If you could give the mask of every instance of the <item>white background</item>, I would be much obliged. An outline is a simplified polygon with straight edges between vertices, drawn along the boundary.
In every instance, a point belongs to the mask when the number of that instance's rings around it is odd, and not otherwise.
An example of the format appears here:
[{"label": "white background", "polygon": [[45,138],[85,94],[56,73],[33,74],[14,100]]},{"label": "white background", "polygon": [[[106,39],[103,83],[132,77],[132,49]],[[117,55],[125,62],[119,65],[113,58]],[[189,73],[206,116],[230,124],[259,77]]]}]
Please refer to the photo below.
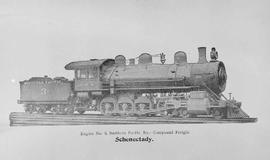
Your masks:
[{"label": "white background", "polygon": [[[0,0],[0,66],[1,70],[0,89],[1,104],[0,111],[0,159],[20,159],[24,160],[47,159],[166,159],[269,159],[270,133],[270,114],[269,88],[270,69],[269,60],[270,21],[269,1],[249,1],[245,0],[233,1],[216,1],[212,0],[198,1],[193,0],[171,1],[136,0],[126,1],[49,0],[45,1],[31,0]],[[39,127],[9,127],[9,121],[8,116],[10,112],[23,111],[22,106],[16,103],[19,98],[19,81],[26,80],[33,76],[42,76],[47,75],[51,77],[64,76],[73,80],[73,72],[64,70],[64,65],[72,61],[83,60],[94,58],[114,58],[117,54],[122,54],[129,58],[136,57],[141,53],[146,52],[153,54],[164,52],[168,63],[172,62],[173,54],[180,50],[187,52],[188,62],[196,62],[198,58],[197,47],[208,46],[208,54],[211,47],[216,47],[219,53],[219,59],[225,63],[228,75],[227,86],[225,94],[232,92],[234,97],[241,102],[243,109],[252,117],[257,117],[259,122],[250,124],[202,124],[191,125],[187,124],[171,125],[123,125]],[[118,144],[114,142],[114,136],[84,137],[79,136],[81,131],[94,131],[163,130],[188,130],[191,134],[183,136],[152,136],[155,141],[149,144],[145,143],[132,143]]]}]

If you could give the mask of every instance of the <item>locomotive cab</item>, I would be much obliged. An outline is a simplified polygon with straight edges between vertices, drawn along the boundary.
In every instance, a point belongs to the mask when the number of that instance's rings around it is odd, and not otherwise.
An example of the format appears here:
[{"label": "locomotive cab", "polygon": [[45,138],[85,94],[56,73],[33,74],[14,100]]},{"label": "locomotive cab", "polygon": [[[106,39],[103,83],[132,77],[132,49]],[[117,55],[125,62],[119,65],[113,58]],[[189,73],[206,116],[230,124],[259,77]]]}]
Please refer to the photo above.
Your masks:
[{"label": "locomotive cab", "polygon": [[81,91],[96,90],[100,89],[100,72],[99,68],[94,66],[86,69],[79,69],[75,70],[75,91]]},{"label": "locomotive cab", "polygon": [[74,70],[75,72],[74,90],[77,92],[102,91],[102,83],[101,79],[103,75],[103,71],[107,68],[112,66],[113,64],[114,66],[114,60],[110,59],[105,59],[99,60],[93,59],[95,60],[83,61],[71,62],[65,66],[65,69],[70,70]]}]

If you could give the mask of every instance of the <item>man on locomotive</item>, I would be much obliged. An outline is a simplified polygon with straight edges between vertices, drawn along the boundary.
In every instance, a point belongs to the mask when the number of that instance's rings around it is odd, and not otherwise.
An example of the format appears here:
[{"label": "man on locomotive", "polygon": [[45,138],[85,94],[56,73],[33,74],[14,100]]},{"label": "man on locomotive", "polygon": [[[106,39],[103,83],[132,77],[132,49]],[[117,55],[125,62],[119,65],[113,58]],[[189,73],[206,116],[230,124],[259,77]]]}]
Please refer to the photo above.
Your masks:
[{"label": "man on locomotive", "polygon": [[214,47],[211,49],[210,55],[211,61],[216,61],[218,58],[218,53]]}]

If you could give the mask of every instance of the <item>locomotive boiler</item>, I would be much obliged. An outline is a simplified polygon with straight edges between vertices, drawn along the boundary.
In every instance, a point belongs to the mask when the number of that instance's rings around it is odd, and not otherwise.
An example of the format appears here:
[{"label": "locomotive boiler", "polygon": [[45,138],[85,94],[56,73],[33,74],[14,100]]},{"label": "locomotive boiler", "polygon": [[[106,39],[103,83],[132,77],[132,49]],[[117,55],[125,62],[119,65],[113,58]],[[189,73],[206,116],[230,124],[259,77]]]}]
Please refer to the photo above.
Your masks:
[{"label": "locomotive boiler", "polygon": [[66,65],[65,70],[74,70],[74,80],[70,81],[62,77],[53,79],[46,77],[38,77],[27,80],[20,83],[21,89],[21,97],[18,103],[23,103],[26,112],[32,113],[36,112],[40,113],[51,112],[55,114],[74,114],[77,112],[81,114],[87,111],[99,111],[102,115],[125,116],[164,116],[187,117],[208,116],[216,118],[244,118],[249,116],[240,109],[241,103],[231,99],[227,99],[222,93],[225,90],[227,77],[225,66],[223,62],[217,60],[217,58],[211,54],[211,60],[208,62],[206,58],[206,47],[198,47],[199,58],[197,63],[187,63],[187,56],[185,52],[179,51],[174,54],[174,64],[165,64],[165,59],[164,54],[161,54],[161,63],[153,63],[153,57],[148,53],[141,54],[138,59],[136,64],[134,59],[127,60],[123,55],[119,55],[112,59],[92,59],[85,61],[72,62]]}]

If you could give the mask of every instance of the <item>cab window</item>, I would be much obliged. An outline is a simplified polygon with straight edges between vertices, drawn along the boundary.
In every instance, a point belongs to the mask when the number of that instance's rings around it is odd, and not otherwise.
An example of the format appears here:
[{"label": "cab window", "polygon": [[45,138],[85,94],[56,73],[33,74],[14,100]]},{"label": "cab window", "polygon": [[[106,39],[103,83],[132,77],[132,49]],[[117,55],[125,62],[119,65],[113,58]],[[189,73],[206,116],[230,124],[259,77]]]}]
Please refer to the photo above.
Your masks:
[{"label": "cab window", "polygon": [[89,70],[88,74],[89,72],[89,79],[97,79],[98,78],[98,74],[97,67],[93,67],[93,68],[90,69],[92,70]]},{"label": "cab window", "polygon": [[81,70],[77,70],[75,74],[76,74],[76,78],[79,79],[97,79],[98,77],[98,72],[97,67],[94,67],[90,69],[85,70],[87,69]]},{"label": "cab window", "polygon": [[88,75],[87,70],[81,70],[80,73],[80,78],[85,79],[83,78],[88,78]]},{"label": "cab window", "polygon": [[88,77],[88,71],[86,70],[77,70],[76,73],[76,78],[81,79],[89,78]]}]

